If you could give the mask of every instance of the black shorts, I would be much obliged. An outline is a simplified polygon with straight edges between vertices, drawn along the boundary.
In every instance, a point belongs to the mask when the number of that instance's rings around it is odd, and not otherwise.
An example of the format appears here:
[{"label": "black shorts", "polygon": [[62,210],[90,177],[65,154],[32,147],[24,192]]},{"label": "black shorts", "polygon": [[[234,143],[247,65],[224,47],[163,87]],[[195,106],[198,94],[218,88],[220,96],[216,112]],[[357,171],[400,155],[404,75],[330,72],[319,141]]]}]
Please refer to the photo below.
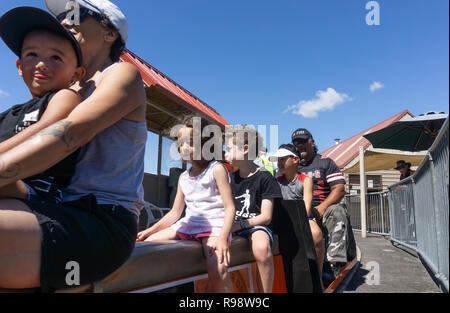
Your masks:
[{"label": "black shorts", "polygon": [[[47,203],[43,201],[23,200],[37,217],[42,232],[41,249],[42,247],[40,277],[42,292],[51,292],[55,290],[94,282],[102,279],[122,265],[132,253],[136,241],[137,231],[137,218],[131,212],[120,206],[114,205],[98,205],[96,199],[92,194],[76,201],[57,204]],[[77,282],[74,270],[79,269],[79,281]]]},{"label": "black shorts", "polygon": [[248,228],[239,230],[234,233],[237,235],[246,238],[250,237],[250,235],[257,231],[263,231],[268,235],[271,247],[273,245],[273,241],[274,241],[273,237],[273,233],[271,229],[267,226],[263,225],[258,225]]}]

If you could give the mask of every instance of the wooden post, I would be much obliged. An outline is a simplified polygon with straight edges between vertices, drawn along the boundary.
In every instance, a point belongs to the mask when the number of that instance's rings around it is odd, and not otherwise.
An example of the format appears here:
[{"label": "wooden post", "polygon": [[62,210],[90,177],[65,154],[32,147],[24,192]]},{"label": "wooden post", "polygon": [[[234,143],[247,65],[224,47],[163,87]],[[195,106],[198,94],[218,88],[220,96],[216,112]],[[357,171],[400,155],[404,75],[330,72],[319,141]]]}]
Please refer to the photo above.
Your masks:
[{"label": "wooden post", "polygon": [[365,173],[364,154],[364,147],[360,145],[359,150],[360,174],[360,192],[361,214],[361,234],[362,238],[366,238],[366,192],[366,177]]}]

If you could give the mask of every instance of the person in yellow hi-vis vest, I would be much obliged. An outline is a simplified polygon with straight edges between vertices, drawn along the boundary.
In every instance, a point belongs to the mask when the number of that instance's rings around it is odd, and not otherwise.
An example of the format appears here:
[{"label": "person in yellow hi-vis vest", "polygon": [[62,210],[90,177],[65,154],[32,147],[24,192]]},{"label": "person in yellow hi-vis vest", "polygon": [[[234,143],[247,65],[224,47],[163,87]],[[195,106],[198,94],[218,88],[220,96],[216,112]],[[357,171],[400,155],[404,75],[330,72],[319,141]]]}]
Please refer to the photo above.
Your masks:
[{"label": "person in yellow hi-vis vest", "polygon": [[275,176],[275,168],[272,162],[267,157],[265,152],[259,152],[258,156],[254,161],[254,163],[258,165],[260,167],[268,171],[273,175],[271,176]]}]

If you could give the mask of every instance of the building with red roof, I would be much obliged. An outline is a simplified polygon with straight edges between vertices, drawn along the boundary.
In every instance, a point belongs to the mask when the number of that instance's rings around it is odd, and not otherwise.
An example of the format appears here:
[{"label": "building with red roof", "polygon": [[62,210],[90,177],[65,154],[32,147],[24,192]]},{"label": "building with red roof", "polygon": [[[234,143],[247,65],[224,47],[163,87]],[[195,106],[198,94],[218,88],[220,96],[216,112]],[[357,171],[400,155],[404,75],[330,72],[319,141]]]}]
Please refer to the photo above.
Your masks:
[{"label": "building with red roof", "polygon": [[178,124],[184,115],[191,114],[195,114],[205,118],[211,123],[217,124],[223,128],[229,124],[220,114],[211,107],[177,83],[129,50],[126,50],[121,57],[122,61],[133,64],[140,72],[146,88],[147,96],[147,119],[148,129],[158,133],[168,129],[172,126]]}]

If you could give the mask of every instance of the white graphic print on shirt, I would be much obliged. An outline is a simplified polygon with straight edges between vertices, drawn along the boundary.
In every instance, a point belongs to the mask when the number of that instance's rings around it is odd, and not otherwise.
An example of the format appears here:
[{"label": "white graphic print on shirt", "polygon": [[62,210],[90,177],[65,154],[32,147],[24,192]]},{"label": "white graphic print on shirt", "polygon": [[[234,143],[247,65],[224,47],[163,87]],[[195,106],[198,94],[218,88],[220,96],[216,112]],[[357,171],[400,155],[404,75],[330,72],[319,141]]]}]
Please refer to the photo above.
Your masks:
[{"label": "white graphic print on shirt", "polygon": [[244,199],[239,202],[244,205],[241,207],[243,208],[239,211],[236,211],[236,215],[239,216],[246,218],[251,218],[257,215],[253,213],[251,214],[250,215],[249,210],[251,202],[251,197],[249,189],[246,189],[246,192],[240,196],[234,198],[237,199],[243,198]]}]

